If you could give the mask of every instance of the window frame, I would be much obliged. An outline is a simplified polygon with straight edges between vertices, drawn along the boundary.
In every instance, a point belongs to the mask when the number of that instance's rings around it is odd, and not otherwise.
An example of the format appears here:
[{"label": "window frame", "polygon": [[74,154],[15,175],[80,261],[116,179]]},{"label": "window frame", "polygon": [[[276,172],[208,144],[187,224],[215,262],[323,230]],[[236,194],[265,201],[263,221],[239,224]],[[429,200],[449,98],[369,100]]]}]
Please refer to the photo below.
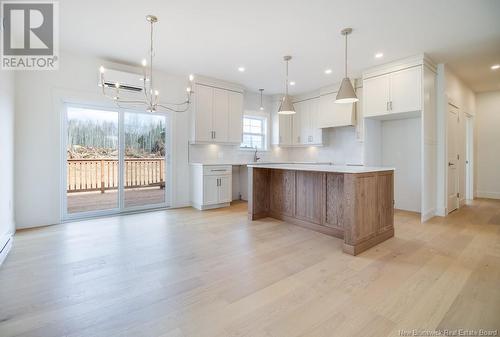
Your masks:
[{"label": "window frame", "polygon": [[[269,151],[269,118],[268,114],[260,112],[254,111],[245,111],[242,118],[242,141],[239,147],[240,151],[255,151],[255,147],[250,147],[244,146],[243,139],[244,135],[257,136],[263,136],[263,147],[256,150],[261,151]],[[258,120],[262,121],[262,133],[253,133],[244,131],[244,119],[251,119]]]}]

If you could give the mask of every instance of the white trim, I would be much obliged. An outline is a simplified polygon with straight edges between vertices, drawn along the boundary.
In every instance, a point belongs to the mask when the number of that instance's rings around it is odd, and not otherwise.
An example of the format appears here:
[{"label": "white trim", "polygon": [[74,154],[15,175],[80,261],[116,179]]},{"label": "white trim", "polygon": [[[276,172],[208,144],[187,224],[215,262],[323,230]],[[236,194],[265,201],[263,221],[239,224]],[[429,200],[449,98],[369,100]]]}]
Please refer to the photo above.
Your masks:
[{"label": "white trim", "polygon": [[245,89],[241,85],[234,83],[216,79],[200,75],[195,74],[194,76],[194,80],[195,84],[197,84],[211,87],[223,89],[236,92],[243,93]]},{"label": "white trim", "polygon": [[255,151],[255,148],[247,147],[242,147],[243,141],[243,135],[250,135],[263,136],[264,143],[264,147],[261,149],[257,149],[258,151],[263,152],[270,151],[270,141],[271,125],[270,116],[268,113],[264,112],[250,110],[246,110],[243,114],[242,120],[242,124],[244,124],[244,118],[253,119],[258,119],[262,121],[264,125],[263,124],[264,133],[245,133],[242,128],[242,140],[238,147],[239,151]]},{"label": "white trim", "polygon": [[196,209],[201,211],[206,210],[219,208],[228,207],[230,206],[230,202],[226,202],[228,203],[220,203],[208,205],[201,205],[197,203],[192,203],[191,206]]},{"label": "white trim", "polygon": [[[163,203],[131,207],[125,207],[124,202],[125,193],[123,184],[124,180],[123,163],[124,158],[119,154],[120,165],[118,165],[119,183],[117,198],[117,207],[111,209],[72,213],[68,213],[67,206],[67,195],[66,191],[67,181],[66,167],[67,153],[67,110],[69,106],[110,111],[118,113],[118,149],[120,154],[124,152],[124,134],[123,129],[125,113],[140,113],[148,115],[153,114],[130,109],[119,108],[112,104],[101,104],[94,101],[90,103],[82,103],[83,99],[79,98],[75,100],[74,97],[66,99],[60,94],[54,102],[59,106],[61,123],[60,130],[60,139],[61,147],[60,152],[61,174],[60,199],[61,211],[59,223],[84,219],[106,216],[118,215],[151,210],[168,209],[172,201],[173,185],[171,164],[172,158],[165,158],[165,177],[170,180],[170,185],[165,184],[164,194],[165,198]],[[171,152],[172,148],[172,127],[168,113],[152,113],[165,117],[166,128],[170,129],[165,138],[165,145]]]},{"label": "white trim", "polygon": [[434,208],[422,213],[421,214],[421,222],[424,222],[432,218],[437,215],[436,208],[435,210]]},{"label": "white trim", "polygon": [[477,191],[476,196],[476,197],[481,198],[499,199],[500,199],[500,192],[484,191]]},{"label": "white trim", "polygon": [[0,267],[5,260],[12,247],[13,237],[11,234],[5,234],[0,239]]},{"label": "white trim", "polygon": [[420,66],[426,66],[435,73],[437,72],[437,68],[434,62],[425,54],[418,54],[413,56],[385,64],[371,68],[363,72],[362,77],[363,80],[370,78],[379,76],[405,69]]},{"label": "white trim", "polygon": [[465,116],[465,121],[466,137],[465,141],[466,145],[465,160],[465,182],[466,186],[465,191],[465,195],[464,197],[468,200],[474,200],[474,121],[475,123],[474,116],[468,113],[464,112]]},{"label": "white trim", "polygon": [[447,209],[448,208],[437,208],[435,214],[436,216],[440,216],[443,217],[447,215],[448,214]]}]

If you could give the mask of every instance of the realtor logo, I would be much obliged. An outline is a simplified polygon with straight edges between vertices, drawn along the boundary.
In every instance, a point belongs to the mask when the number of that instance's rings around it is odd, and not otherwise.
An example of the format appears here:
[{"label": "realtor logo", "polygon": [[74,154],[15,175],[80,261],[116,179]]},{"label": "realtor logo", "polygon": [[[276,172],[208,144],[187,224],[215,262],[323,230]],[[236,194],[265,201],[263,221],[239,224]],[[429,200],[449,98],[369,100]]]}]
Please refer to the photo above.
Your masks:
[{"label": "realtor logo", "polygon": [[5,1],[1,3],[2,13],[2,69],[19,70],[58,70],[58,3],[53,1],[46,2]]}]

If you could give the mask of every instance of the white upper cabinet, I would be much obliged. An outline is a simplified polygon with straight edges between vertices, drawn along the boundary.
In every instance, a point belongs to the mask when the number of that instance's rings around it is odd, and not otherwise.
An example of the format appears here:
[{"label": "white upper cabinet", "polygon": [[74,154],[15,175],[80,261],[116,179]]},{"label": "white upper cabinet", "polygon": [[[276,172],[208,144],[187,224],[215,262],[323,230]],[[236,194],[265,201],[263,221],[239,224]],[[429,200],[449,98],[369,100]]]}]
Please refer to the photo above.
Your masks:
[{"label": "white upper cabinet", "polygon": [[364,80],[363,81],[364,100],[363,101],[363,113],[364,117],[375,116],[387,113],[389,112],[390,90],[390,75],[384,75]]},{"label": "white upper cabinet", "polygon": [[197,83],[194,89],[194,102],[191,114],[192,116],[192,123],[191,142],[196,143],[241,143],[242,134],[243,96],[242,92],[215,87],[208,85]]},{"label": "white upper cabinet", "polygon": [[392,73],[390,90],[391,96],[390,105],[390,109],[392,113],[416,111],[421,110],[422,106],[421,104],[422,86],[422,70],[420,66],[399,71]]},{"label": "white upper cabinet", "polygon": [[213,111],[213,88],[208,86],[200,85],[196,85],[195,90],[196,97],[195,97],[193,110],[194,112],[193,117],[194,115],[194,131],[193,140],[201,142],[208,142],[213,141],[213,131],[212,127]]},{"label": "white upper cabinet", "polygon": [[410,112],[421,110],[422,80],[422,69],[420,65],[413,67],[366,79],[363,80],[364,99],[363,110],[364,117],[380,116],[388,114]]},{"label": "white upper cabinet", "polygon": [[229,123],[229,91],[223,89],[215,88],[213,90],[214,103],[213,106],[214,106],[212,118],[213,118],[212,125],[212,129],[214,133],[213,137],[214,141],[219,142],[227,142],[229,130],[228,131]]},{"label": "white upper cabinet", "polygon": [[228,135],[228,142],[233,143],[242,143],[242,136],[243,114],[243,96],[240,92],[229,91],[229,112]]},{"label": "white upper cabinet", "polygon": [[335,103],[337,93],[335,92],[320,96],[319,103],[318,119],[316,125],[320,128],[340,127],[345,126],[352,126],[356,124],[356,112],[354,104],[345,104]]},{"label": "white upper cabinet", "polygon": [[319,125],[320,119],[320,98],[316,98],[309,101],[309,116],[310,122],[309,126],[310,133],[308,137],[308,143],[318,144],[322,144],[322,131]]},{"label": "white upper cabinet", "polygon": [[277,145],[284,146],[288,146],[292,145],[292,123],[293,115],[283,115],[278,113],[278,111],[281,101],[277,100],[273,102],[273,107],[271,115],[272,117],[272,144]]},{"label": "white upper cabinet", "polygon": [[303,136],[302,131],[305,127],[304,124],[303,117],[305,110],[305,106],[304,102],[297,102],[293,104],[296,113],[292,115],[292,145],[300,145],[302,144]]},{"label": "white upper cabinet", "polygon": [[318,127],[319,117],[319,97],[314,98],[294,103],[295,113],[292,118],[292,145],[322,145],[322,130]]},{"label": "white upper cabinet", "polygon": [[278,114],[277,118],[279,123],[278,128],[278,140],[277,144],[280,145],[291,145],[292,143],[292,119],[293,117],[289,115],[282,115]]}]

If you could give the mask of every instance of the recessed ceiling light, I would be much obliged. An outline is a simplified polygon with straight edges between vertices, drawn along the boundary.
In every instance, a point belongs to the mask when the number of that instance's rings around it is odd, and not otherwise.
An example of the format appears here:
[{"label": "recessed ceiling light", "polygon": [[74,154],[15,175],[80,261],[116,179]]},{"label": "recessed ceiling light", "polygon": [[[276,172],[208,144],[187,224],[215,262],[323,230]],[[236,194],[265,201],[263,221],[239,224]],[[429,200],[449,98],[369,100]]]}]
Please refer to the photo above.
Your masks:
[{"label": "recessed ceiling light", "polygon": [[500,64],[496,64],[490,67],[492,68],[490,69],[495,70],[500,69]]},{"label": "recessed ceiling light", "polygon": [[381,58],[385,55],[381,52],[379,52],[374,55],[376,59],[377,58]]},{"label": "recessed ceiling light", "polygon": [[245,72],[245,67],[240,66],[239,68],[238,66],[238,71],[241,72]]},{"label": "recessed ceiling light", "polygon": [[297,83],[293,81],[290,81],[290,85],[293,86]]},{"label": "recessed ceiling light", "polygon": [[332,73],[332,69],[327,69],[323,72],[326,74],[331,74]]}]

